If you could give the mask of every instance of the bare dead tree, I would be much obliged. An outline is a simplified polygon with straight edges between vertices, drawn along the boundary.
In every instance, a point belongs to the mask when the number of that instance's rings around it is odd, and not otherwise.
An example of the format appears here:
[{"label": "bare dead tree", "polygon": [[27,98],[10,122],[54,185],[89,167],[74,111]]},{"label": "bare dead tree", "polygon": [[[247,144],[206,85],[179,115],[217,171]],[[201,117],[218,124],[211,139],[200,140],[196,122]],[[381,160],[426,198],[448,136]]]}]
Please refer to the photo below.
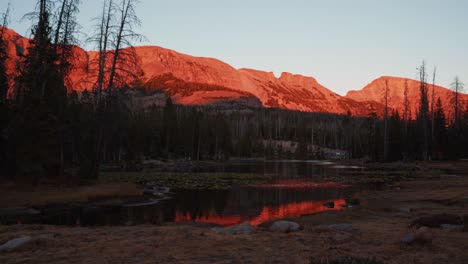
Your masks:
[{"label": "bare dead tree", "polygon": [[92,176],[97,177],[101,155],[101,151],[104,138],[104,132],[105,114],[107,105],[112,103],[111,100],[112,96],[106,97],[110,99],[103,102],[102,97],[103,91],[106,90],[108,95],[112,95],[112,91],[115,87],[116,83],[123,84],[127,82],[127,77],[138,75],[138,58],[131,42],[142,40],[142,36],[134,32],[134,27],[139,26],[140,22],[135,11],[135,7],[138,2],[137,0],[120,0],[119,4],[113,0],[105,0],[103,6],[101,15],[98,19],[97,29],[95,35],[88,40],[97,44],[98,51],[96,91],[97,99],[96,127],[94,156],[92,162]]},{"label": "bare dead tree", "polygon": [[434,109],[435,101],[435,84],[436,78],[437,68],[435,65],[434,67],[432,79],[432,85],[431,104],[431,141],[434,147],[435,139],[435,113]]},{"label": "bare dead tree", "polygon": [[424,60],[418,70],[420,82],[420,105],[418,115],[418,122],[419,128],[421,135],[421,144],[422,156],[423,160],[428,160],[429,156],[429,126],[428,122],[429,114],[428,96],[427,89],[427,79],[426,64]]},{"label": "bare dead tree", "polygon": [[410,110],[410,106],[408,97],[409,89],[408,84],[408,80],[405,80],[404,93],[404,109],[403,118],[405,122],[405,135],[407,134],[408,124],[409,120],[411,119]]},{"label": "bare dead tree", "polygon": [[103,6],[101,21],[101,24],[99,28],[99,44],[98,42],[99,50],[99,58],[98,71],[97,90],[97,94],[99,99],[101,98],[102,90],[104,86],[104,81],[106,64],[107,60],[108,46],[109,42],[111,21],[113,17],[113,12],[112,14],[113,6],[113,0],[105,0]]},{"label": "bare dead tree", "polygon": [[454,79],[453,83],[451,85],[453,92],[454,92],[452,100],[454,107],[454,114],[453,121],[458,130],[459,126],[460,128],[460,101],[459,96],[460,98],[460,93],[463,92],[464,87],[464,83],[460,81],[458,76],[457,75]]},{"label": "bare dead tree", "polygon": [[389,151],[388,147],[388,97],[389,91],[388,80],[385,80],[384,97],[384,104],[385,102],[384,111],[384,140],[383,144],[384,148],[384,159],[385,161],[388,160],[388,155]]},{"label": "bare dead tree", "polygon": [[6,42],[4,38],[4,34],[5,30],[8,25],[10,8],[10,3],[8,3],[7,9],[2,15],[1,19],[0,38],[0,103],[3,103],[7,98],[8,91],[10,86],[9,84],[7,71],[6,64],[8,58],[8,54],[6,48]]},{"label": "bare dead tree", "polygon": [[[141,25],[141,22],[136,15],[135,6],[138,2],[137,0],[122,0],[119,6],[116,7],[119,17],[119,21],[114,39],[113,44],[113,55],[108,86],[108,92],[111,93],[114,85],[114,80],[118,69],[117,66],[120,59],[122,63],[126,62],[135,65],[137,59],[133,48],[132,41],[141,41],[144,37],[133,30],[133,27]],[[123,50],[123,46],[128,49]]]},{"label": "bare dead tree", "polygon": [[79,27],[76,16],[79,12],[79,6],[82,0],[61,0],[59,7],[57,8],[56,21],[56,26],[54,36],[54,46],[59,57],[59,66],[60,73],[64,79],[64,83],[67,83],[67,76],[71,68],[73,59],[73,54],[72,49],[74,44],[80,44],[75,34],[79,33]]}]

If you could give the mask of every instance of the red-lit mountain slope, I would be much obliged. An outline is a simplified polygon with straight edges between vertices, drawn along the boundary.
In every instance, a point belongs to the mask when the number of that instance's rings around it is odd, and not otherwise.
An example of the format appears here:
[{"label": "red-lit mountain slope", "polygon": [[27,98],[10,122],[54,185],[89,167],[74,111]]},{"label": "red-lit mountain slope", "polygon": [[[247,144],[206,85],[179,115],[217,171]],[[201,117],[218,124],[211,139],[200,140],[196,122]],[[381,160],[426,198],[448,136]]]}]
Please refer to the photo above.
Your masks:
[{"label": "red-lit mountain slope", "polygon": [[[279,78],[275,77],[274,73],[248,69],[236,69],[226,63],[216,59],[190,56],[171,50],[154,46],[141,46],[135,48],[143,75],[139,78],[147,89],[163,91],[182,104],[206,104],[226,100],[234,100],[248,98],[255,98],[265,107],[275,107],[286,109],[314,112],[345,113],[350,112],[355,115],[367,115],[373,108],[380,114],[383,104],[372,101],[374,98],[356,100],[350,97],[343,97],[327,89],[313,78],[283,72]],[[78,47],[73,47],[74,54],[73,59],[74,66],[69,78],[69,88],[79,91],[86,89],[92,89],[94,79],[92,75],[94,66],[91,62],[98,56],[96,52],[88,52]],[[5,36],[7,41],[9,58],[7,66],[12,77],[18,73],[20,59],[27,51],[29,41],[12,30],[7,29]]]},{"label": "red-lit mountain slope", "polygon": [[[420,97],[420,89],[421,83],[415,80],[404,78],[383,76],[375,80],[359,91],[349,91],[345,97],[360,102],[372,100],[384,104],[384,99],[386,83],[388,83],[389,92],[388,95],[388,103],[390,108],[399,110],[400,116],[404,110],[404,102],[405,86],[409,87],[407,95],[412,117],[414,119],[419,107]],[[453,112],[453,106],[454,92],[446,88],[435,85],[434,88],[434,95],[435,101],[440,97],[444,111],[450,116]],[[431,104],[432,92],[432,84],[427,84],[429,104]],[[468,102],[468,94],[460,94],[460,100],[463,104]]]}]

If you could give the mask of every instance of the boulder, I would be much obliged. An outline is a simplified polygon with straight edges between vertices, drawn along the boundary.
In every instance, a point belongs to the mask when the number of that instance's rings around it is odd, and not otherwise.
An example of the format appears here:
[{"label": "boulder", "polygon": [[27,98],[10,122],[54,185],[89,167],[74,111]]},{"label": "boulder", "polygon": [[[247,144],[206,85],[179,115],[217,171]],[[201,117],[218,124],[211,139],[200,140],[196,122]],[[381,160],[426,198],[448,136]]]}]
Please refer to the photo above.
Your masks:
[{"label": "boulder", "polygon": [[277,221],[272,224],[269,229],[274,232],[280,232],[285,233],[294,232],[302,230],[302,227],[297,223],[292,221],[288,221],[280,220],[282,221]]},{"label": "boulder", "polygon": [[420,227],[416,232],[415,234],[417,242],[424,245],[427,244],[431,244],[433,240],[433,236],[432,233],[428,227]]},{"label": "boulder", "polygon": [[406,234],[400,241],[401,243],[409,245],[414,244],[426,245],[432,243],[433,238],[429,228],[425,227],[420,227],[420,228],[413,232]]},{"label": "boulder", "polygon": [[0,245],[0,252],[9,252],[14,250],[28,243],[32,240],[32,237],[30,236],[21,236],[23,237],[16,238],[8,241],[2,245]]},{"label": "boulder", "polygon": [[238,235],[243,234],[249,234],[254,231],[254,227],[249,224],[251,223],[247,222],[245,222],[239,225],[227,227],[215,227],[211,229],[213,231],[220,234]]}]

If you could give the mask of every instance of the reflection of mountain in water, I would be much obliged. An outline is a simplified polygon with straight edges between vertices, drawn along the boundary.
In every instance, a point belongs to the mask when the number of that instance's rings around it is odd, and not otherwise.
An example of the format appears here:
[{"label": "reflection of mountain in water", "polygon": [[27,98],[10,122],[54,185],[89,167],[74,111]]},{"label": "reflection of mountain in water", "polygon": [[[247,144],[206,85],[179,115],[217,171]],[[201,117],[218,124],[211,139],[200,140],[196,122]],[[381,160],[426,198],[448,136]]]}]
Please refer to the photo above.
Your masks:
[{"label": "reflection of mountain in water", "polygon": [[[25,214],[21,213],[5,216],[0,213],[0,223],[35,223],[65,225],[111,225],[134,224],[159,224],[164,222],[185,221],[209,222],[224,225],[232,225],[247,221],[254,225],[270,220],[288,217],[298,217],[302,215],[315,213],[326,210],[339,210],[345,196],[353,190],[334,184],[313,184],[326,176],[334,175],[347,172],[310,162],[255,162],[236,162],[214,167],[204,168],[203,171],[218,172],[227,172],[265,174],[274,175],[276,180],[268,185],[245,187],[236,187],[228,191],[224,190],[204,190],[192,191],[176,190],[173,199],[151,203],[146,200],[123,205],[115,205],[100,202],[86,204],[50,206],[45,208],[38,208],[41,214]],[[324,202],[335,201],[335,208],[331,209],[323,206]]]},{"label": "reflection of mountain in water", "polygon": [[[185,192],[174,199],[176,211],[175,214],[175,221],[184,221],[209,222],[224,225],[229,225],[238,224],[248,220],[252,225],[257,225],[270,220],[288,217],[298,217],[302,215],[315,213],[327,210],[337,210],[341,209],[340,204],[346,203],[343,199],[345,189],[341,188],[260,188],[244,187],[222,192]],[[323,206],[323,202],[335,201],[335,208],[328,208]]]}]

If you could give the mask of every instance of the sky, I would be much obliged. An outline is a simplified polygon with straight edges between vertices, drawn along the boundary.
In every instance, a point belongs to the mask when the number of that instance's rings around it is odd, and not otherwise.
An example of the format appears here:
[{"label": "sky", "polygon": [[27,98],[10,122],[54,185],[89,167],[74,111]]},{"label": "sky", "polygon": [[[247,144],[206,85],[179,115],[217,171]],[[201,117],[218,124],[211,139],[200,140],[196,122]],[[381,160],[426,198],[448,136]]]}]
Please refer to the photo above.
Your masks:
[{"label": "sky", "polygon": [[[146,36],[147,41],[135,45],[157,45],[195,56],[218,58],[236,68],[250,68],[274,72],[277,77],[284,71],[314,77],[324,86],[344,96],[348,90],[358,90],[380,76],[396,76],[417,79],[417,68],[424,59],[430,72],[437,65],[437,84],[449,87],[455,76],[468,83],[468,0],[270,0],[140,0],[136,11],[143,25],[136,30]],[[10,27],[23,35],[28,35],[31,22],[20,19],[24,14],[33,10],[36,0],[11,0]],[[103,0],[82,0],[81,11],[78,17],[83,33],[90,34],[93,30],[93,18],[99,15]],[[0,12],[4,12],[9,0],[0,0]],[[88,49],[93,49],[91,45],[84,45]]]}]

